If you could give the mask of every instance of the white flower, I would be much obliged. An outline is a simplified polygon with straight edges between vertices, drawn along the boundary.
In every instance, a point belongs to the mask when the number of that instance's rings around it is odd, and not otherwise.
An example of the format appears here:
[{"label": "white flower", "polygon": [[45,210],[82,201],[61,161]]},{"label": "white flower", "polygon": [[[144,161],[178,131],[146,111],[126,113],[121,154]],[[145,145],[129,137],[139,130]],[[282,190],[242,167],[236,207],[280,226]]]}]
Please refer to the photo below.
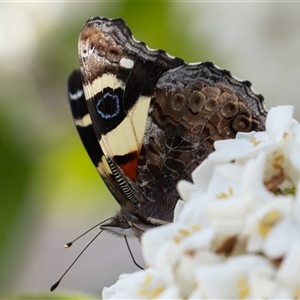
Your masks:
[{"label": "white flower", "polygon": [[[282,225],[286,227],[287,219],[291,214],[292,202],[291,204],[292,198],[289,196],[274,196],[273,202],[270,198],[268,203],[263,204],[261,207],[250,213],[247,217],[244,228],[244,234],[248,236],[247,251],[251,252],[255,251],[257,252],[265,250],[270,253],[269,254],[273,252],[272,258],[280,258],[283,254],[284,250],[279,250],[278,246],[286,248],[287,245],[281,243],[281,245],[277,242],[279,241],[273,238],[277,236],[276,232]],[[273,247],[269,247],[272,245],[272,241],[275,243],[276,249]],[[290,233],[284,237],[285,241],[290,235]]]},{"label": "white flower", "polygon": [[299,123],[292,119],[293,110],[293,106],[279,106],[275,108],[271,108],[268,114],[266,122],[266,132],[238,133],[235,140],[224,140],[215,142],[215,147],[216,151],[209,156],[210,160],[216,163],[228,162],[234,160],[240,163],[263,152],[266,155],[269,162],[265,171],[265,181],[270,180],[276,176],[280,178],[280,173],[284,171],[284,176],[294,184],[298,183],[300,171],[300,146],[299,142],[300,138],[300,128]]},{"label": "white flower", "polygon": [[[202,268],[199,268],[197,274],[198,285],[205,297],[209,299],[236,299],[249,298],[249,295],[253,294],[251,278],[255,272],[263,272],[271,275],[276,272],[271,263],[259,256],[251,255],[242,255],[227,259],[224,263],[203,266]],[[257,298],[263,298],[271,295],[263,295],[263,290]]]},{"label": "white flower", "polygon": [[168,299],[174,299],[178,298],[178,289],[175,284],[174,287],[170,282],[166,282],[163,276],[159,272],[149,268],[149,269],[131,274],[122,274],[116,284],[108,288],[104,288],[102,295],[104,299]]},{"label": "white flower", "polygon": [[142,236],[143,253],[148,269],[131,274],[122,275],[115,285],[103,290],[103,299],[203,299],[207,298],[232,299],[275,299],[300,298],[300,191],[300,124],[292,119],[293,108],[289,106],[280,106],[270,110],[267,119],[265,132],[238,133],[236,139],[215,142],[216,150],[192,174],[193,183],[183,181],[178,183],[178,191],[183,201],[179,201],[175,210],[174,223],[149,230]]},{"label": "white flower", "polygon": [[284,284],[292,290],[294,295],[298,295],[299,298],[300,288],[300,254],[299,256],[300,250],[300,241],[299,236],[298,234],[298,239],[294,241],[292,245],[290,245],[290,246],[285,257],[284,258],[282,263],[278,270],[277,275],[278,280]]}]

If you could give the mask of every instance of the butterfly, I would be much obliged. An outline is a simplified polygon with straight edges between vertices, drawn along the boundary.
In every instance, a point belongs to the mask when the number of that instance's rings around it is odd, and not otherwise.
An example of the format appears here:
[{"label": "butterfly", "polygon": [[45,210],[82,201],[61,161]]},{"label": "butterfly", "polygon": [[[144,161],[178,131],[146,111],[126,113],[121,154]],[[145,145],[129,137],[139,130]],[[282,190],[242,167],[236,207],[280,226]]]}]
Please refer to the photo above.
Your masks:
[{"label": "butterfly", "polygon": [[263,96],[254,92],[249,81],[241,81],[233,77],[229,71],[220,68],[209,62],[187,64],[182,59],[171,56],[162,50],[152,50],[146,44],[135,40],[130,30],[122,19],[109,19],[102,17],[95,17],[88,20],[82,28],[79,38],[78,47],[80,70],[73,71],[68,80],[68,95],[74,121],[82,142],[94,165],[121,208],[118,214],[100,228],[122,236],[139,238],[148,229],[172,222],[175,206],[179,198],[176,186],[179,180],[191,180],[191,173],[214,149],[214,142],[223,139],[234,138],[237,132],[261,131],[265,129],[266,110]]}]

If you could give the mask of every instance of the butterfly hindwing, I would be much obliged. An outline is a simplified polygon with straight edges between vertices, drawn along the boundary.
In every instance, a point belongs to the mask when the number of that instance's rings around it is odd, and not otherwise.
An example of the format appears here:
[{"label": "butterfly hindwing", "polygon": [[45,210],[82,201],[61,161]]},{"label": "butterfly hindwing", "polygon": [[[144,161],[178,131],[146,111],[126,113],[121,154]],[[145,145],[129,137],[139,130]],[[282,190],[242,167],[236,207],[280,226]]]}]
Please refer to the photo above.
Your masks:
[{"label": "butterfly hindwing", "polygon": [[[240,81],[232,77],[228,71],[217,68],[209,62],[186,65],[165,72],[158,81],[150,103],[148,119],[138,170],[138,183],[143,194],[147,194],[149,199],[153,200],[163,198],[165,203],[170,203],[172,199],[178,197],[176,186],[179,180],[191,180],[191,174],[196,167],[214,150],[213,145],[216,140],[234,138],[237,132],[259,131],[264,130],[265,114],[263,103],[263,97],[254,93],[249,82],[245,81]],[[162,218],[167,212],[158,209],[157,218]]]}]

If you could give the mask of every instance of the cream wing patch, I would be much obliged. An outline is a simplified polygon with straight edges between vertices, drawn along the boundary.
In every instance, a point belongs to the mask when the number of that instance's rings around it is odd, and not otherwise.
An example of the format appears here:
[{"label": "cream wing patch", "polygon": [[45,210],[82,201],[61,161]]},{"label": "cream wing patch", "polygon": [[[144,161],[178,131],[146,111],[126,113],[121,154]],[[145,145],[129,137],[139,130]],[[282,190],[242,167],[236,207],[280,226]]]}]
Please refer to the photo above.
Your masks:
[{"label": "cream wing patch", "polygon": [[113,89],[122,88],[123,90],[125,89],[125,85],[123,81],[118,79],[117,79],[116,75],[110,74],[103,74],[102,77],[99,77],[95,79],[92,83],[85,84],[83,87],[85,96],[87,100],[88,101],[95,96],[98,92],[103,90],[104,88],[109,87]]},{"label": "cream wing patch", "polygon": [[107,162],[107,161],[103,155],[101,159],[101,160],[98,164],[97,168],[98,172],[104,176],[111,175],[112,173],[112,172]]},{"label": "cream wing patch", "polygon": [[86,114],[85,116],[80,119],[74,119],[74,121],[77,127],[78,126],[83,127],[88,127],[86,126],[92,125],[92,123],[91,118],[89,114]]},{"label": "cream wing patch", "polygon": [[147,118],[150,101],[150,97],[141,96],[133,107],[128,113],[127,117],[113,130],[102,136],[100,143],[102,149],[112,157],[116,155],[124,155],[131,152],[136,151],[140,151],[143,140]]}]

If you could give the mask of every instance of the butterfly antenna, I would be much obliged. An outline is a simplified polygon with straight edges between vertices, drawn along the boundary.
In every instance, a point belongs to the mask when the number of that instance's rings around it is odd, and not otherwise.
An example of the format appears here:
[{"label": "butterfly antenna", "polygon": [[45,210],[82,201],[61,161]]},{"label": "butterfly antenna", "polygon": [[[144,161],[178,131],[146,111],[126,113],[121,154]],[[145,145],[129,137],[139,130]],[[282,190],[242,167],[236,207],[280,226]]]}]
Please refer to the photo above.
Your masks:
[{"label": "butterfly antenna", "polygon": [[68,243],[65,244],[64,247],[67,248],[71,247],[75,241],[76,241],[88,233],[95,228],[108,221],[114,218],[109,218],[97,224],[92,227],[76,238],[72,241]]},{"label": "butterfly antenna", "polygon": [[104,230],[100,230],[100,232],[88,243],[75,259],[73,262],[63,274],[57,282],[51,286],[50,290],[51,292],[53,291],[57,288],[61,281],[68,272],[76,262],[79,258],[85,251],[95,240],[102,232]]},{"label": "butterfly antenna", "polygon": [[126,236],[124,234],[124,238],[128,249],[133,262],[137,267],[143,270],[145,269],[139,265],[136,261],[134,257],[129,244]]}]

